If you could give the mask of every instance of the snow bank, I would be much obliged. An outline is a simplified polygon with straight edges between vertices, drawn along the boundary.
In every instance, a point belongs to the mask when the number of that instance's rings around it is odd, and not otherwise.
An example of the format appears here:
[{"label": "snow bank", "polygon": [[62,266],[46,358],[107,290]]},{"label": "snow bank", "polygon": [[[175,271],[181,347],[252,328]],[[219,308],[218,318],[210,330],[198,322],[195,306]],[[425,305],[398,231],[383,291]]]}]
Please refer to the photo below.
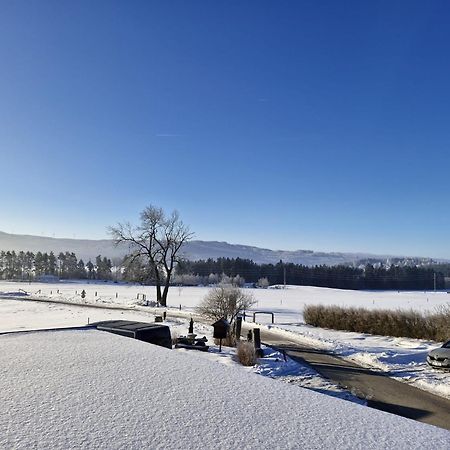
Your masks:
[{"label": "snow bank", "polygon": [[423,449],[448,448],[450,444],[450,432],[282,383],[235,368],[214,363],[191,353],[176,352],[127,338],[97,331],[64,331],[23,333],[0,336],[0,401],[5,412],[0,417],[0,447],[20,449],[41,448],[103,448],[107,449],[174,448],[199,449],[240,447],[245,448],[362,448],[366,449],[397,448],[402,449],[419,448]]},{"label": "snow bank", "polygon": [[[439,345],[434,342],[403,338],[397,338],[314,328],[303,323],[303,309],[305,304],[316,304],[395,309],[413,309],[421,311],[433,311],[437,307],[450,304],[450,296],[447,292],[399,291],[356,291],[304,286],[287,286],[287,289],[245,289],[256,297],[257,303],[253,309],[274,312],[277,332],[286,334],[286,338],[293,339],[294,332],[296,341],[317,348],[327,349],[365,366],[380,369],[387,375],[450,399],[450,377],[447,372],[431,368],[426,363],[427,352]],[[87,320],[107,320],[120,314],[123,319],[153,321],[155,309],[137,306],[137,294],[146,294],[148,300],[154,299],[155,288],[150,286],[127,285],[98,282],[45,283],[1,282],[0,287],[0,331],[86,324]],[[176,309],[176,314],[183,314],[188,318],[198,303],[210,289],[206,287],[172,287],[169,292],[168,304]],[[19,289],[29,291],[31,298],[81,305],[77,307],[60,305],[48,306],[33,306],[34,314],[23,306],[13,306],[9,301]],[[257,315],[256,320],[269,326],[270,315]],[[80,294],[83,289],[87,292],[86,298],[82,299]],[[98,309],[85,308],[86,304]],[[125,308],[118,312],[112,308]],[[182,304],[182,312],[177,310]]]}]

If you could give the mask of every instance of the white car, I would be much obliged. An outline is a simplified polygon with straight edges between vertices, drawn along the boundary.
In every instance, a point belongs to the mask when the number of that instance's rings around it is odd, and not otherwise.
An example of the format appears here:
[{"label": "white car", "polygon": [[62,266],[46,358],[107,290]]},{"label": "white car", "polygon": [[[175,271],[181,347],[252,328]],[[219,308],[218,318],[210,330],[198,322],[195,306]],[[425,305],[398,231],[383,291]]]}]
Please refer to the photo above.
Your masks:
[{"label": "white car", "polygon": [[427,362],[430,366],[440,368],[450,368],[450,341],[447,341],[442,347],[432,350],[428,353],[427,358]]}]

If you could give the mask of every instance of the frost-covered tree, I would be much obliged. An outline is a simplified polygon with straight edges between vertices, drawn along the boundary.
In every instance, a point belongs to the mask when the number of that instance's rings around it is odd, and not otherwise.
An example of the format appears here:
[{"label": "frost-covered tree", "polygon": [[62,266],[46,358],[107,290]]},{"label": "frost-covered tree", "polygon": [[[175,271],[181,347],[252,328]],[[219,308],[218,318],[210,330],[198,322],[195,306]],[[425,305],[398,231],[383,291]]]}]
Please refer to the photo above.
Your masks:
[{"label": "frost-covered tree", "polygon": [[266,277],[262,277],[264,278],[259,278],[256,285],[260,288],[268,288],[269,284],[268,278]]},{"label": "frost-covered tree", "polygon": [[88,279],[94,279],[95,277],[95,267],[93,263],[89,260],[87,264],[86,263],[86,268],[88,272]]},{"label": "frost-covered tree", "polygon": [[82,259],[80,259],[77,264],[77,276],[81,279],[85,279],[86,277],[86,270],[84,262]]},{"label": "frost-covered tree", "polygon": [[117,244],[128,244],[131,254],[127,261],[132,265],[136,260],[145,261],[149,279],[155,282],[156,288],[157,300],[162,306],[166,306],[171,277],[180,258],[180,250],[185,243],[192,238],[193,234],[180,218],[178,212],[174,211],[168,216],[162,208],[150,205],[141,212],[139,225],[134,226],[129,223],[120,223],[116,226],[110,228],[110,233]]},{"label": "frost-covered tree", "polygon": [[219,280],[219,276],[218,274],[210,273],[208,277],[208,284],[213,285],[218,284]]},{"label": "frost-covered tree", "polygon": [[252,294],[246,293],[239,287],[221,285],[210,290],[200,303],[196,309],[199,314],[214,320],[218,320],[224,318],[232,325],[237,316],[252,306],[256,302]]}]

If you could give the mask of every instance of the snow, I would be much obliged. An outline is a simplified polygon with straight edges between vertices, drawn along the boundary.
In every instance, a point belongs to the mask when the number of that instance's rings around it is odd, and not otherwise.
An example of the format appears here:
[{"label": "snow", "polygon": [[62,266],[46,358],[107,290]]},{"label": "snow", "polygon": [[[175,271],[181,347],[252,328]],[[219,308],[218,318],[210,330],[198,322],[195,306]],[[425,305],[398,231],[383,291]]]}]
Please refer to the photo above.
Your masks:
[{"label": "snow", "polygon": [[[302,286],[288,286],[284,290],[280,285],[280,289],[246,289],[246,291],[254,295],[257,301],[254,309],[273,311],[277,322],[303,322],[303,309],[306,304],[318,304],[360,307],[371,309],[412,309],[420,311],[432,311],[437,307],[450,304],[450,294],[444,291],[433,292],[413,291],[358,291]],[[151,286],[144,286],[107,282],[92,282],[31,283],[19,282],[0,282],[0,295],[11,292],[17,292],[21,289],[37,296],[43,296],[55,299],[59,298],[82,303],[113,304],[134,304],[138,293],[146,294],[148,300],[155,300],[155,288]],[[177,309],[181,303],[183,309],[193,309],[206,294],[209,287],[174,287],[169,290],[168,305]],[[79,293],[84,289],[86,293],[86,299],[82,300]],[[259,316],[258,321],[268,322],[268,317]],[[119,298],[114,298],[117,292]]]},{"label": "snow", "polygon": [[[316,328],[304,324],[302,312],[305,304],[326,304],[369,308],[412,309],[422,311],[432,311],[437,307],[450,304],[450,295],[445,292],[352,291],[304,286],[287,286],[287,289],[245,289],[256,297],[257,303],[253,309],[259,311],[271,311],[275,313],[275,325],[270,325],[270,315],[256,315],[257,321],[299,343],[329,350],[365,366],[377,369],[394,378],[450,399],[450,373],[429,367],[426,362],[426,354],[441,343],[413,339],[377,336]],[[55,304],[50,317],[46,315],[47,307],[33,306],[34,312],[26,312],[22,306],[20,311],[5,303],[10,296],[0,301],[0,331],[86,324],[88,316],[90,321],[121,317],[125,319],[149,321],[149,311],[154,309],[138,306],[137,293],[144,293],[150,301],[154,298],[154,287],[98,282],[48,283],[15,283],[1,282],[0,287],[0,297],[20,289],[28,291],[32,297],[60,302],[95,305],[95,310]],[[177,314],[183,314],[187,317],[194,312],[195,307],[208,291],[208,287],[172,287],[169,292],[168,303]],[[84,289],[87,294],[85,299],[80,298],[80,292]],[[122,308],[111,312],[108,308]],[[252,320],[251,310],[247,320]],[[182,312],[178,310],[181,304]]]},{"label": "snow", "polygon": [[[89,322],[118,319],[149,322],[153,322],[155,315],[148,311],[118,310],[106,308],[94,308],[87,306],[70,305],[54,303],[10,300],[0,300],[0,332],[83,326]],[[326,380],[314,371],[288,358],[287,363],[278,352],[273,351],[272,355],[260,360],[258,365],[249,369],[260,374],[288,382],[334,396],[362,404],[366,402]],[[244,370],[245,368],[236,361],[235,349],[224,347],[220,354],[213,345],[208,353],[202,353],[203,357],[228,365],[236,365]],[[170,313],[165,323],[171,327],[172,337],[186,334],[188,327],[188,318],[173,317]],[[194,332],[199,336],[206,336],[209,344],[213,344],[212,328],[199,322],[194,323]]]},{"label": "snow", "polygon": [[[264,357],[259,359],[256,365],[251,367],[244,367],[238,361],[236,354],[236,349],[223,346],[220,353],[218,347],[213,345],[214,341],[211,327],[198,322],[194,322],[194,332],[199,337],[205,336],[208,340],[207,345],[211,346],[208,352],[200,352],[198,357],[207,359],[227,365],[233,365],[238,367],[242,370],[251,371],[261,375],[309,389],[329,395],[364,405],[367,404],[366,400],[358,398],[357,396],[324,378],[309,366],[303,365],[292,359],[269,347],[262,345],[264,353]],[[172,320],[167,323],[171,326],[172,336],[176,336],[185,335],[188,327],[188,320]],[[187,352],[191,352],[194,350],[186,350],[181,348],[176,351]]]},{"label": "snow", "polygon": [[107,449],[174,448],[199,449],[240,447],[245,448],[297,448],[320,449],[326,448],[403,449],[418,448],[425,449],[446,448],[450,447],[450,432],[287,384],[273,381],[235,367],[218,364],[193,353],[173,351],[131,339],[94,330],[64,331],[18,333],[0,336],[0,401],[6,414],[0,415],[0,448],[30,449],[45,448],[92,448]]},{"label": "snow", "polygon": [[339,356],[354,362],[362,366],[381,371],[386,375],[400,381],[411,384],[416,387],[450,399],[450,372],[431,368],[426,362],[426,355],[430,350],[440,345],[435,342],[412,339],[373,335],[324,329],[301,324],[278,324],[276,325],[261,325],[286,336],[284,337],[291,341],[316,348],[330,351]]}]

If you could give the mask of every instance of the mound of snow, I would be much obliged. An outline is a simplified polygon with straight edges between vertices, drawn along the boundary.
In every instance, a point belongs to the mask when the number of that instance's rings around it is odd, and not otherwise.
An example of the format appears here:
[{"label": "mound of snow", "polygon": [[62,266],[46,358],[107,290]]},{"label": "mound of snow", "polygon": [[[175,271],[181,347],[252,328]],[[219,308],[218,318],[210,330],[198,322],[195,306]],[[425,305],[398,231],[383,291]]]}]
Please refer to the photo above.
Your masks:
[{"label": "mound of snow", "polygon": [[246,448],[370,448],[412,448],[431,449],[448,447],[450,435],[447,431],[282,383],[241,370],[215,363],[191,353],[180,353],[127,338],[93,330],[18,333],[0,336],[0,401],[6,414],[0,415],[0,448],[128,448],[177,448],[196,449],[241,447]]}]

